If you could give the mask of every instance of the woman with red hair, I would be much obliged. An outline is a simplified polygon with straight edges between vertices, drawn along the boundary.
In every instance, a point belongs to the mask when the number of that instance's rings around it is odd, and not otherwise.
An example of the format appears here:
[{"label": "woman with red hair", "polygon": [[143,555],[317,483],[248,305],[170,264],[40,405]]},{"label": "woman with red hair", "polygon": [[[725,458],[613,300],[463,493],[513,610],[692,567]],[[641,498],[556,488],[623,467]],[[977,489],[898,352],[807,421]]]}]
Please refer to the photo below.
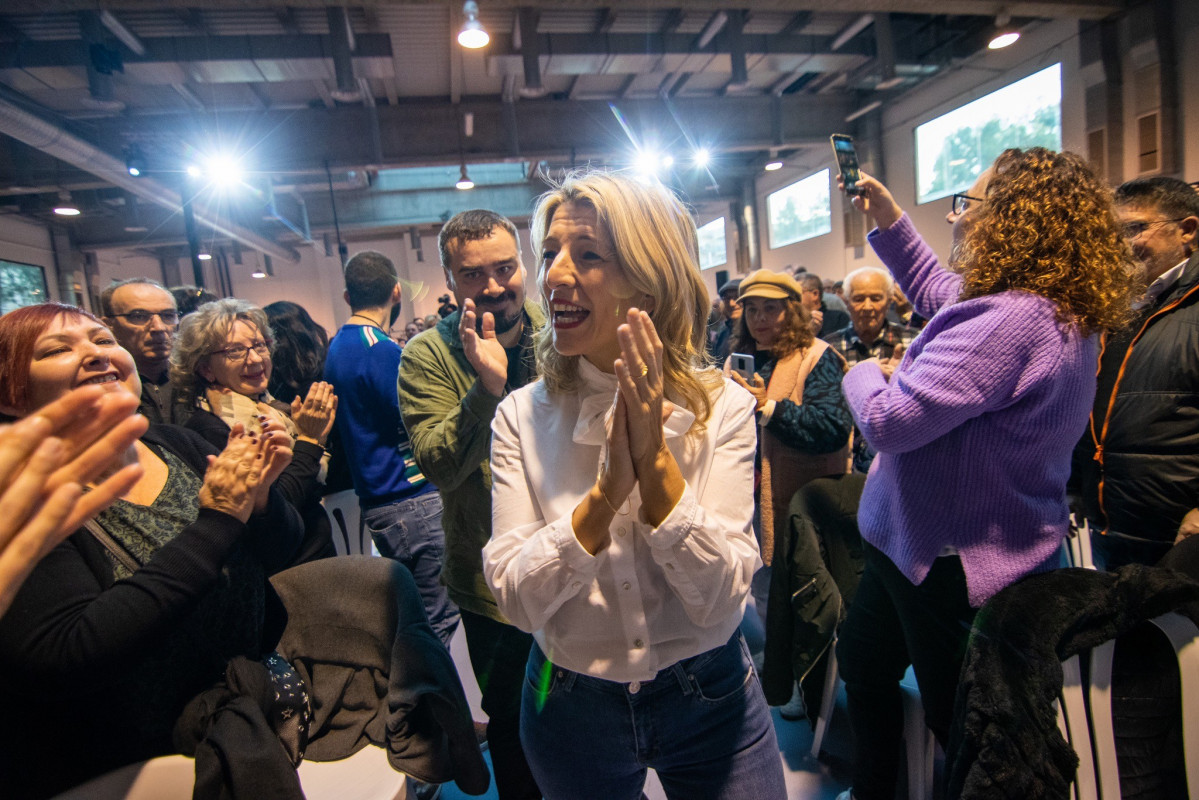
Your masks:
[{"label": "woman with red hair", "polygon": [[[119,499],[51,551],[29,575],[0,624],[0,699],[12,724],[0,731],[0,758],[7,761],[5,790],[18,797],[47,796],[120,765],[175,751],[171,732],[187,701],[219,680],[233,656],[260,658],[271,653],[282,627],[281,606],[265,578],[289,560],[303,531],[296,511],[269,489],[291,452],[280,437],[247,435],[238,425],[221,453],[187,430],[158,424],[122,450],[108,473],[137,475]],[[140,382],[131,356],[96,317],[80,309],[55,303],[18,309],[0,318],[0,411],[19,418],[34,417],[79,389],[113,396],[118,405],[139,398]]]}]

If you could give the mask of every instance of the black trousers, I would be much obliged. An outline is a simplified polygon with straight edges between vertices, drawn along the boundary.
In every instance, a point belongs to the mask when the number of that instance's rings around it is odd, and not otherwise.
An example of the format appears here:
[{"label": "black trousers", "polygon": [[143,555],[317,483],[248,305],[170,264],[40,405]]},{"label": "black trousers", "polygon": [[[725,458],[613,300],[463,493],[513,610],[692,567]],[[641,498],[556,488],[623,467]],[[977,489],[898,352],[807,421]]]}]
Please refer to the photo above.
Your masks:
[{"label": "black trousers", "polygon": [[895,796],[903,728],[902,699],[899,684],[909,664],[914,668],[928,725],[943,747],[947,741],[958,680],[975,611],[969,605],[964,572],[957,556],[938,558],[923,583],[914,586],[882,552],[864,542],[865,568],[858,591],[839,636],[837,651],[841,676],[845,681],[849,715],[854,736],[853,763],[853,792],[856,800],[891,800]]},{"label": "black trousers", "polygon": [[522,690],[527,663],[534,640],[532,636],[514,627],[462,609],[460,613],[473,671],[482,693],[481,705],[489,718],[487,730],[488,742],[499,800],[540,800],[542,794],[529,768],[520,740],[520,715]]}]

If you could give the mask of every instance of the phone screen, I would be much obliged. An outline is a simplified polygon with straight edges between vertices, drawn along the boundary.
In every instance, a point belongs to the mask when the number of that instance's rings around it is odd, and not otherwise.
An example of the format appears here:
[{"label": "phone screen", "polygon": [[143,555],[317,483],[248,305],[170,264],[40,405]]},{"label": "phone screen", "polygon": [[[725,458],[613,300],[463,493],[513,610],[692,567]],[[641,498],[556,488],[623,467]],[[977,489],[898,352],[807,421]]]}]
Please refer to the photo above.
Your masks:
[{"label": "phone screen", "polygon": [[837,161],[838,168],[844,183],[846,194],[853,195],[858,193],[857,183],[860,178],[859,165],[852,137],[841,134],[834,134],[830,138]]},{"label": "phone screen", "polygon": [[747,381],[752,382],[754,371],[754,359],[752,355],[734,353],[730,357],[730,366],[733,371],[738,373]]}]

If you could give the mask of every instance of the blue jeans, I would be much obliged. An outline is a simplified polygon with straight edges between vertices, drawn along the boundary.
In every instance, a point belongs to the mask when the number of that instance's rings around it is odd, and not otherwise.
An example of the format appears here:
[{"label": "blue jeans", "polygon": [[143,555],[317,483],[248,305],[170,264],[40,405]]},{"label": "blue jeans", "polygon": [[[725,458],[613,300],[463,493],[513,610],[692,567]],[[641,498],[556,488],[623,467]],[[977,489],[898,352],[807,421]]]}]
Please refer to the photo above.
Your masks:
[{"label": "blue jeans", "polygon": [[431,626],[447,648],[459,622],[459,609],[450,599],[446,587],[439,581],[444,559],[445,538],[441,522],[442,504],[439,492],[433,491],[404,501],[361,509],[360,526],[369,532],[380,554],[404,565],[412,574]]},{"label": "blue jeans", "polygon": [[656,770],[668,797],[683,800],[781,800],[787,796],[780,756],[771,717],[742,636],[738,632],[724,645],[662,669],[652,681],[626,684],[590,677],[551,665],[537,645],[530,652],[522,698],[521,739],[532,770],[547,800],[639,800],[649,766]]}]

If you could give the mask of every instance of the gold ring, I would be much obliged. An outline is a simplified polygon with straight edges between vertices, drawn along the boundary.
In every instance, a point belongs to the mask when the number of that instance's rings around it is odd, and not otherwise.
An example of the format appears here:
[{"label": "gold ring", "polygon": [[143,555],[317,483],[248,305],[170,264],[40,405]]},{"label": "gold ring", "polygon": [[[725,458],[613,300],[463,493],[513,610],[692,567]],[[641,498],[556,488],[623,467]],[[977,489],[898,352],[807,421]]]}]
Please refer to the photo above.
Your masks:
[{"label": "gold ring", "polygon": [[639,374],[640,377],[644,378],[648,373],[649,369],[648,364],[643,364]]}]

